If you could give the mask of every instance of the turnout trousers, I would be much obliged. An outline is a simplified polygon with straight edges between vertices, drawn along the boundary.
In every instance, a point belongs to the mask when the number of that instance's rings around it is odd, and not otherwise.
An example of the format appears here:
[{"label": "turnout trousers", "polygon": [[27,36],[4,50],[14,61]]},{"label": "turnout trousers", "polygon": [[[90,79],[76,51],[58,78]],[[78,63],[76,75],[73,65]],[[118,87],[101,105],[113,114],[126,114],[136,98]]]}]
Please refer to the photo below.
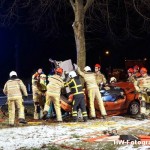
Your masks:
[{"label": "turnout trousers", "polygon": [[94,89],[90,88],[92,89],[88,89],[88,93],[90,108],[90,117],[96,117],[95,109],[94,105],[94,101],[97,100],[98,106],[102,116],[103,116],[107,115],[104,105],[103,100],[102,100],[100,92],[98,88],[92,88]]},{"label": "turnout trousers", "polygon": [[141,113],[141,114],[150,115],[150,96],[146,93],[141,93],[140,95],[141,101],[141,106],[140,104],[141,107],[141,111],[140,109]]},{"label": "turnout trousers", "polygon": [[22,98],[18,98],[14,99],[9,99],[8,101],[8,105],[9,119],[9,123],[10,125],[14,125],[15,119],[15,112],[17,106],[18,112],[18,118],[21,119],[25,119],[25,115],[24,111],[23,100]]},{"label": "turnout trousers", "polygon": [[45,101],[45,96],[42,95],[45,94],[39,91],[34,91],[33,94],[34,108],[34,119],[40,119],[40,118],[43,114],[44,105]]},{"label": "turnout trousers", "polygon": [[60,104],[60,95],[51,93],[47,93],[46,96],[46,102],[44,107],[44,111],[47,111],[48,113],[50,106],[51,102],[53,102],[56,114],[57,120],[58,121],[62,121],[61,107]]},{"label": "turnout trousers", "polygon": [[78,109],[80,108],[82,112],[83,120],[86,121],[87,119],[87,115],[86,106],[85,105],[84,94],[76,94],[78,95],[74,95],[73,98],[72,114],[73,118],[74,121],[77,121],[78,117]]}]

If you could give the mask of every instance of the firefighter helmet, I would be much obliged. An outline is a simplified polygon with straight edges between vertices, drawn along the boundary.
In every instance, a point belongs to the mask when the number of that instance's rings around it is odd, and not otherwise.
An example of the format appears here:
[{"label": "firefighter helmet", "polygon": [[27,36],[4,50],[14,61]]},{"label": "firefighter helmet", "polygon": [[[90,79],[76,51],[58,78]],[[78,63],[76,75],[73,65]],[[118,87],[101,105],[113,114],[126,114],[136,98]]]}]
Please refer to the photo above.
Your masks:
[{"label": "firefighter helmet", "polygon": [[40,77],[42,78],[46,78],[46,75],[45,74],[41,74]]},{"label": "firefighter helmet", "polygon": [[12,76],[17,76],[17,73],[15,71],[11,71],[9,75],[11,79]]},{"label": "firefighter helmet", "polygon": [[138,70],[139,70],[139,66],[135,65],[133,68],[133,69]]},{"label": "firefighter helmet", "polygon": [[111,77],[110,79],[110,83],[118,82],[117,81],[117,79],[115,77]]},{"label": "firefighter helmet", "polygon": [[140,70],[140,73],[143,74],[147,73],[147,69],[144,67],[143,66]]},{"label": "firefighter helmet", "polygon": [[133,68],[129,68],[127,72],[129,73],[133,73],[134,72]]},{"label": "firefighter helmet", "polygon": [[71,71],[70,73],[69,71],[69,77],[72,78],[76,77],[77,75],[75,71]]},{"label": "firefighter helmet", "polygon": [[63,69],[61,68],[57,68],[55,71],[56,74],[62,75],[63,71]]},{"label": "firefighter helmet", "polygon": [[99,64],[95,64],[95,67],[101,68],[101,65]]},{"label": "firefighter helmet", "polygon": [[87,65],[84,69],[84,71],[89,72],[87,71],[91,71],[91,68],[88,66]]}]

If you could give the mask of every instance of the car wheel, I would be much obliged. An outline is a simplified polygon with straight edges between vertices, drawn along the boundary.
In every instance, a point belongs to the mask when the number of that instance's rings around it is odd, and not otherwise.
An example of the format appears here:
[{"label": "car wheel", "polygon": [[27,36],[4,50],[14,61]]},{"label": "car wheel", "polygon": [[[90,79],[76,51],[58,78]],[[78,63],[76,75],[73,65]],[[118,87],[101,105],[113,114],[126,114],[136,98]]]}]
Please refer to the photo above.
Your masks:
[{"label": "car wheel", "polygon": [[140,104],[137,102],[135,101],[133,102],[129,105],[128,112],[130,115],[137,115],[140,111]]}]

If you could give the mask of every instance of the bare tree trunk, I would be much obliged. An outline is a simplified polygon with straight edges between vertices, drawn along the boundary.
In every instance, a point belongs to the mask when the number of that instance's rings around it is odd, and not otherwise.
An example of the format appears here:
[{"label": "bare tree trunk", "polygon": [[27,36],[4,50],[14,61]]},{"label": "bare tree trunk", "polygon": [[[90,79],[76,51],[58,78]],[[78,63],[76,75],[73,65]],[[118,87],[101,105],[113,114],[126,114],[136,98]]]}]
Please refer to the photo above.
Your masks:
[{"label": "bare tree trunk", "polygon": [[75,20],[73,24],[73,28],[74,32],[76,45],[77,55],[77,64],[82,70],[85,67],[86,63],[86,52],[85,43],[84,28],[84,15],[85,15],[84,11],[83,0],[75,0],[75,7],[74,11],[75,15]]},{"label": "bare tree trunk", "polygon": [[[77,55],[77,64],[82,70],[85,66],[86,64],[86,50],[85,41],[84,26],[84,22],[85,14],[87,10],[92,4],[95,1],[93,0],[86,0],[86,4],[84,0],[74,0],[70,0],[71,5],[74,11],[75,19],[75,20],[72,26],[73,26],[74,33],[76,45]],[[84,1],[84,4],[83,2]]]}]

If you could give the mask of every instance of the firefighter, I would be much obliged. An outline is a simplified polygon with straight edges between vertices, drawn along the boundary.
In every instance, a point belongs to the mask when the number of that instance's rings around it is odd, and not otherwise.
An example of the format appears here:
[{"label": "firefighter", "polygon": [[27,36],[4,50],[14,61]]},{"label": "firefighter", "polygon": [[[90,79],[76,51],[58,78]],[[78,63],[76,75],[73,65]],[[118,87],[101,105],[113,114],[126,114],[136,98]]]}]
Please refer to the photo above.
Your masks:
[{"label": "firefighter", "polygon": [[75,65],[75,67],[77,70],[78,74],[84,78],[86,85],[88,93],[89,100],[90,106],[90,115],[91,119],[95,119],[96,117],[95,109],[94,104],[94,100],[96,99],[100,110],[101,112],[102,117],[105,119],[107,114],[105,109],[104,104],[102,100],[98,85],[97,84],[96,80],[95,73],[93,73],[91,72],[91,68],[88,66],[87,65],[84,69],[84,71],[83,73],[77,65]]},{"label": "firefighter", "polygon": [[15,71],[11,71],[9,75],[10,79],[5,83],[3,91],[5,95],[7,95],[8,106],[9,118],[9,124],[10,126],[14,126],[15,120],[15,107],[17,107],[19,112],[18,113],[19,123],[21,123],[26,124],[27,122],[25,120],[25,116],[23,102],[23,96],[28,96],[26,88],[23,82],[17,77],[17,73]]},{"label": "firefighter", "polygon": [[133,68],[129,68],[127,71],[128,75],[128,77],[127,81],[130,82],[134,83],[135,79],[136,80],[134,75],[134,71]]},{"label": "firefighter", "polygon": [[59,68],[55,69],[55,74],[53,76],[49,77],[49,82],[47,86],[46,98],[46,102],[44,108],[43,117],[41,118],[46,119],[46,117],[48,113],[48,111],[50,107],[51,101],[53,102],[56,113],[58,123],[59,122],[63,121],[62,120],[62,117],[60,104],[60,100],[61,88],[65,87],[64,86],[64,83],[61,77],[63,72],[63,69],[62,68]]},{"label": "firefighter", "polygon": [[39,116],[38,114],[40,120],[41,116],[43,116],[44,105],[46,100],[45,101],[46,97],[45,99],[46,95],[45,97],[47,89],[46,84],[47,86],[46,81],[46,75],[45,74],[41,74],[40,76],[40,80],[38,86],[38,90],[40,91],[39,100],[39,109],[38,107],[39,111],[38,109]]},{"label": "firefighter", "polygon": [[100,87],[104,84],[105,85],[107,81],[105,77],[100,71],[101,67],[100,64],[95,64],[95,71],[96,81],[99,87]]},{"label": "firefighter", "polygon": [[45,93],[47,89],[46,86],[46,75],[45,74],[41,74],[40,77],[40,85],[39,90],[43,92],[44,93]]},{"label": "firefighter", "polygon": [[41,87],[40,82],[40,76],[43,72],[41,68],[39,68],[37,72],[32,76],[32,91],[33,95],[34,107],[34,119],[40,119],[40,108],[44,109],[42,108],[44,108],[42,100],[43,93],[40,91]]},{"label": "firefighter", "polygon": [[73,103],[72,114],[74,122],[77,122],[78,120],[78,111],[79,107],[81,109],[84,122],[87,122],[87,115],[85,103],[84,96],[83,88],[80,81],[79,76],[78,77],[75,71],[71,71],[70,73],[69,71],[69,76],[70,80],[64,84],[66,85],[64,86],[69,86],[71,90],[71,92],[73,95]]},{"label": "firefighter", "polygon": [[114,77],[111,77],[109,83],[110,81],[110,84],[116,83],[117,81],[118,80]]},{"label": "firefighter", "polygon": [[141,75],[139,71],[140,67],[139,69],[139,66],[135,65],[133,68],[134,72],[133,71],[133,75],[135,79],[141,77]]},{"label": "firefighter", "polygon": [[134,84],[136,91],[140,93],[141,105],[140,104],[141,108],[141,112],[140,117],[143,119],[147,118],[147,117],[150,113],[150,96],[149,98],[150,94],[150,76],[148,76],[147,71],[148,70],[144,67],[143,66],[140,70],[141,77],[140,78],[136,78],[138,79],[134,82]]}]

